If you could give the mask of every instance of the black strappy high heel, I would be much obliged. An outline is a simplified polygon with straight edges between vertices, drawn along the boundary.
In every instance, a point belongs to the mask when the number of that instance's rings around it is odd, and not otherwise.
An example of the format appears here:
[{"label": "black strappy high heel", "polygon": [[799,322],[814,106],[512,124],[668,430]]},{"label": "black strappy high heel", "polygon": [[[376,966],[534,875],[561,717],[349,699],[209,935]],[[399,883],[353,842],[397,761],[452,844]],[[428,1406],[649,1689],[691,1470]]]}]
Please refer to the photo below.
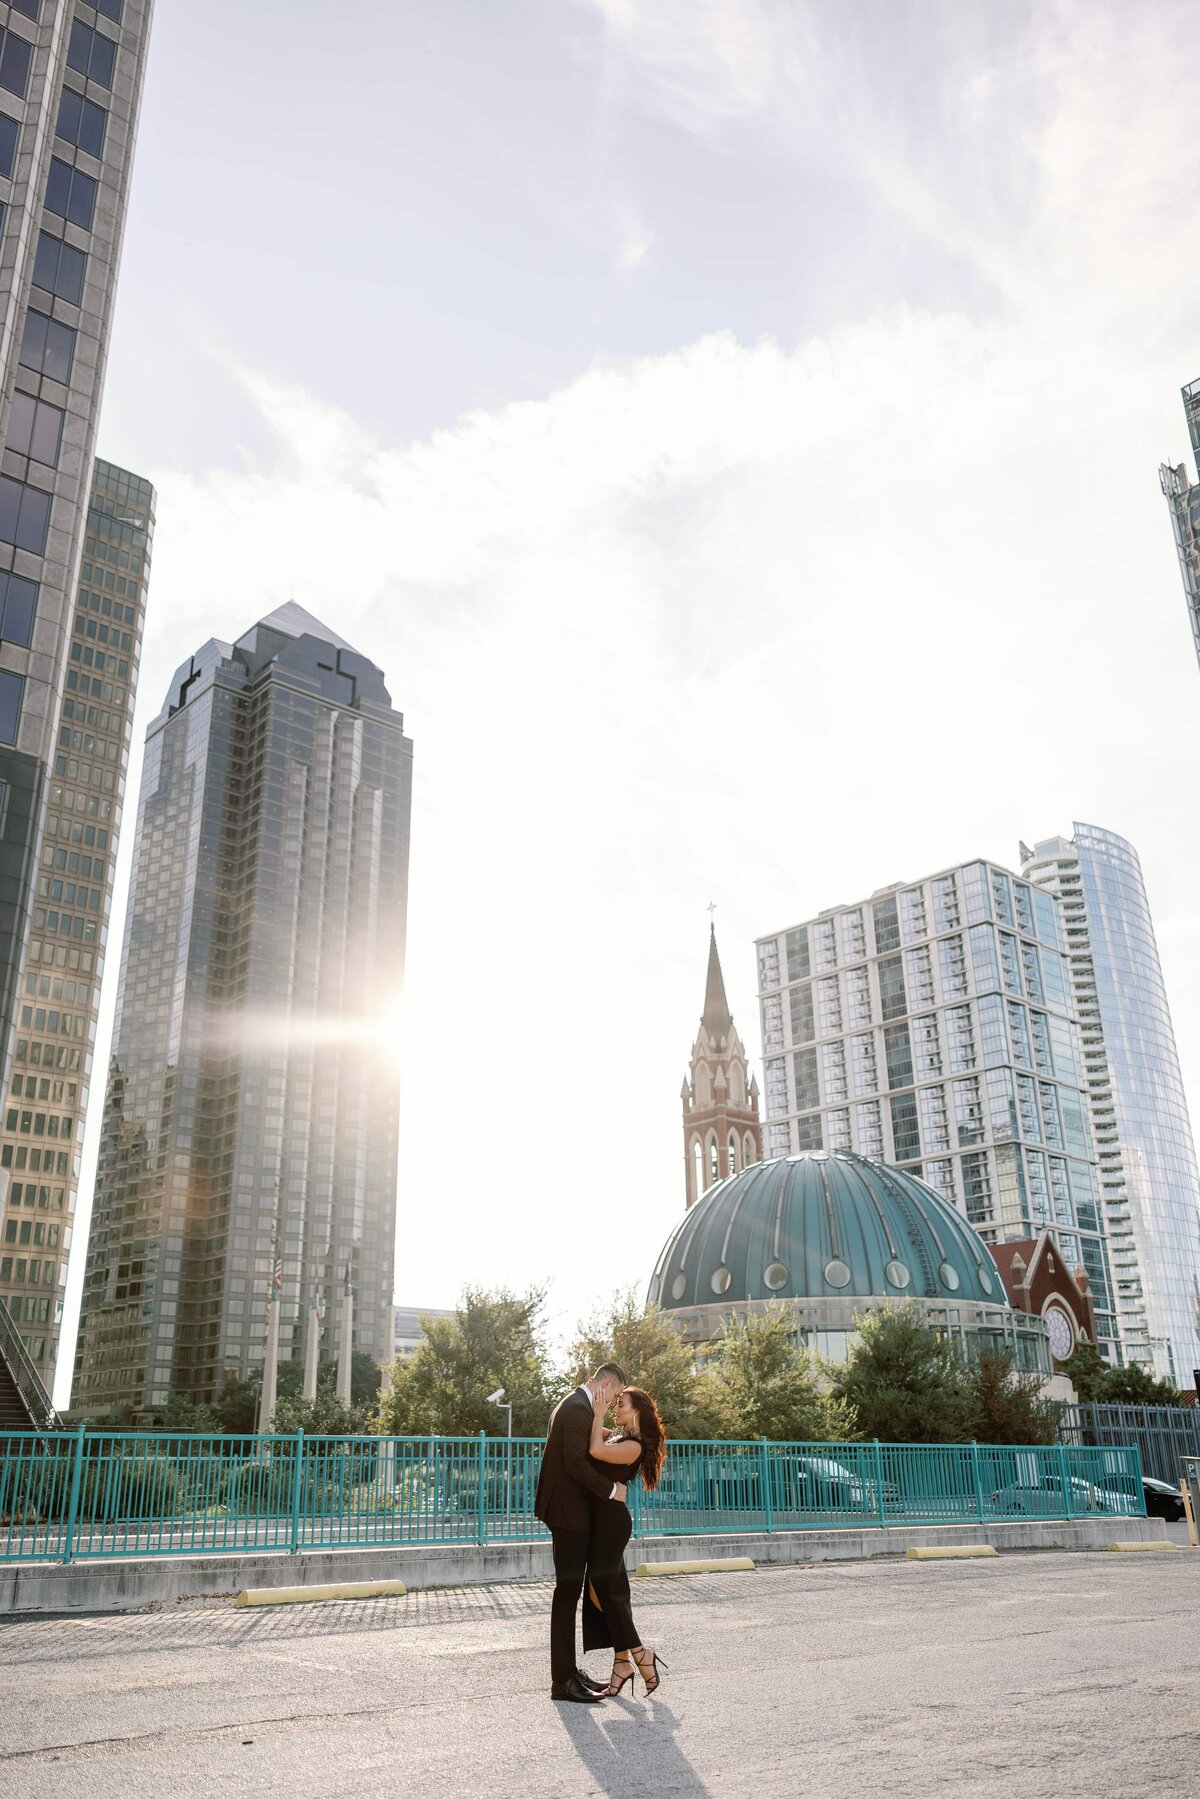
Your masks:
[{"label": "black strappy high heel", "polygon": [[606,1694],[611,1697],[619,1697],[627,1683],[632,1687],[634,1679],[634,1666],[632,1661],[627,1657],[623,1659],[629,1660],[629,1672],[618,1679],[618,1666],[620,1658],[615,1658]]},{"label": "black strappy high heel", "polygon": [[[669,1667],[653,1650],[642,1647],[641,1651],[632,1650],[632,1656],[642,1674],[647,1696],[655,1692],[660,1684],[659,1668],[665,1670]],[[647,1674],[645,1663],[648,1657],[650,1664],[650,1675]]]}]

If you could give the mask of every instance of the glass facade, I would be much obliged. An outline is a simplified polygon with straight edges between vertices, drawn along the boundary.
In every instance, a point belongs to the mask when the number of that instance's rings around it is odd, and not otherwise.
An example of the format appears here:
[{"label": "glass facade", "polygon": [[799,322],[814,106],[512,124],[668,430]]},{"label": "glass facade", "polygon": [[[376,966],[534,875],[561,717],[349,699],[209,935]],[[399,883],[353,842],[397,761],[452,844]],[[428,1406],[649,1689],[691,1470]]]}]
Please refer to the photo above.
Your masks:
[{"label": "glass facade", "polygon": [[[1190,484],[1185,463],[1175,466],[1163,464],[1159,468],[1160,484],[1168,503],[1196,653],[1200,659],[1200,484]],[[1182,395],[1194,462],[1200,472],[1200,379],[1183,388]]]},{"label": "glass facade", "polygon": [[[0,1082],[12,1078],[13,1022],[21,1005],[42,861],[42,839],[69,667],[109,327],[115,291],[150,22],[151,0],[125,0],[116,19],[111,9],[76,8],[75,0],[41,0],[40,4],[5,9],[0,24],[0,285],[6,326],[0,336],[0,580],[8,589],[0,637],[0,837]],[[54,1338],[54,1303],[40,1316],[53,1288],[37,1297],[34,1337]],[[24,599],[15,611],[11,605],[14,580]]]},{"label": "glass facade", "polygon": [[[881,892],[860,905],[839,908],[756,945],[765,1060],[766,1154],[773,1157],[816,1148],[845,1148],[910,1169],[955,1204],[989,1243],[1054,1229],[1067,1265],[1086,1269],[1096,1310],[1098,1346],[1110,1359],[1118,1358],[1116,1319],[1076,1017],[1059,905],[1053,896],[993,864],[975,862]],[[788,947],[802,939],[807,946],[808,975]],[[816,1060],[798,1063],[796,1053],[811,1044]]]},{"label": "glass facade", "polygon": [[58,1345],[86,1106],[125,784],[153,534],[155,495],[150,483],[106,462],[96,461],[73,627],[34,887],[30,926],[19,976],[11,1070],[0,1120],[0,1293],[47,1388],[51,1385]]},{"label": "glass facade", "polygon": [[337,1356],[347,1266],[354,1286],[354,1346],[390,1359],[399,1099],[394,1036],[404,957],[412,751],[379,670],[297,606],[286,605],[231,645],[209,642],[176,673],[165,707],[148,731],[115,1030],[82,1303],[73,1405],[82,1412],[150,1412],[175,1391],[210,1400],[224,1381],[262,1365],[276,1252],[282,1267],[280,1359],[303,1359],[305,1326],[316,1286],[324,1293],[321,1358]]},{"label": "glass facade", "polygon": [[1138,856],[1132,845],[1112,832],[1076,822],[1073,838],[1041,841],[1023,859],[1029,879],[1060,897],[1082,1038],[1082,1049],[1118,1310],[1120,1338],[1125,1357],[1186,1388],[1200,1362],[1200,1179],[1165,986]]}]

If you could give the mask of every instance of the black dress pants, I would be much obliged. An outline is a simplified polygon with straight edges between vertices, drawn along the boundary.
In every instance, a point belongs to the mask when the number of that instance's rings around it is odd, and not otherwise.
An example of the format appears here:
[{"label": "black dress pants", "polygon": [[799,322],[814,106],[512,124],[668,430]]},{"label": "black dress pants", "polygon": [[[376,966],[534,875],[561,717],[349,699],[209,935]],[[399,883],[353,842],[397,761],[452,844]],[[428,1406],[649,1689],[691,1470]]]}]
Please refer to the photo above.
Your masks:
[{"label": "black dress pants", "polygon": [[551,1612],[551,1676],[554,1683],[566,1681],[575,1673],[578,1663],[576,1647],[576,1617],[587,1570],[591,1533],[551,1528],[555,1583]]}]

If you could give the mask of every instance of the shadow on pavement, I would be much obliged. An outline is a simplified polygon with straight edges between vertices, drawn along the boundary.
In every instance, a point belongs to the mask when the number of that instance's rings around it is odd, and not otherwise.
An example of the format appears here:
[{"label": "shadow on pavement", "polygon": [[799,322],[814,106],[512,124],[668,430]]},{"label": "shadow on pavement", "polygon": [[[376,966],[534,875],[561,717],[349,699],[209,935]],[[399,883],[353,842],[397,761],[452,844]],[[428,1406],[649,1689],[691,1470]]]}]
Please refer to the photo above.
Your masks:
[{"label": "shadow on pavement", "polygon": [[677,1743],[679,1724],[669,1705],[657,1700],[643,1702],[610,1700],[599,1706],[557,1705],[555,1709],[564,1731],[595,1784],[614,1799],[627,1799],[630,1794],[652,1789],[676,1793],[708,1794],[709,1790]]}]

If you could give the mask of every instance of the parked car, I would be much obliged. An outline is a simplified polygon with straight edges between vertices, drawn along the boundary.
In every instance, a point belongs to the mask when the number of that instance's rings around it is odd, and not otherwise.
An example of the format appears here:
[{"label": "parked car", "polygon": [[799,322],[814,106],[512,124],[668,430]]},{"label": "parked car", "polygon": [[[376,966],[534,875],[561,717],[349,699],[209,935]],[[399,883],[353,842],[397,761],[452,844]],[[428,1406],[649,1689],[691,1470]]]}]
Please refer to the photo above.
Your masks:
[{"label": "parked car", "polygon": [[[879,1509],[878,1498],[880,1484],[874,1478],[860,1475],[831,1457],[799,1456],[786,1469],[786,1476],[794,1485],[794,1498],[788,1493],[784,1503],[794,1503],[799,1509],[831,1511],[859,1511],[877,1515]],[[884,1480],[882,1484],[883,1508],[898,1503],[899,1491],[895,1483]]]},{"label": "parked car", "polygon": [[1142,1476],[1142,1482],[1147,1514],[1163,1518],[1168,1521],[1180,1521],[1186,1516],[1182,1495],[1179,1488],[1151,1477]]},{"label": "parked car", "polygon": [[[1000,1512],[1033,1515],[1060,1515],[1063,1510],[1064,1484],[1061,1476],[1047,1475],[1037,1480],[1009,1485],[992,1492],[991,1505]],[[1104,1494],[1091,1483],[1079,1477],[1069,1477],[1070,1509],[1075,1514],[1129,1509],[1117,1503],[1117,1496]]]}]

